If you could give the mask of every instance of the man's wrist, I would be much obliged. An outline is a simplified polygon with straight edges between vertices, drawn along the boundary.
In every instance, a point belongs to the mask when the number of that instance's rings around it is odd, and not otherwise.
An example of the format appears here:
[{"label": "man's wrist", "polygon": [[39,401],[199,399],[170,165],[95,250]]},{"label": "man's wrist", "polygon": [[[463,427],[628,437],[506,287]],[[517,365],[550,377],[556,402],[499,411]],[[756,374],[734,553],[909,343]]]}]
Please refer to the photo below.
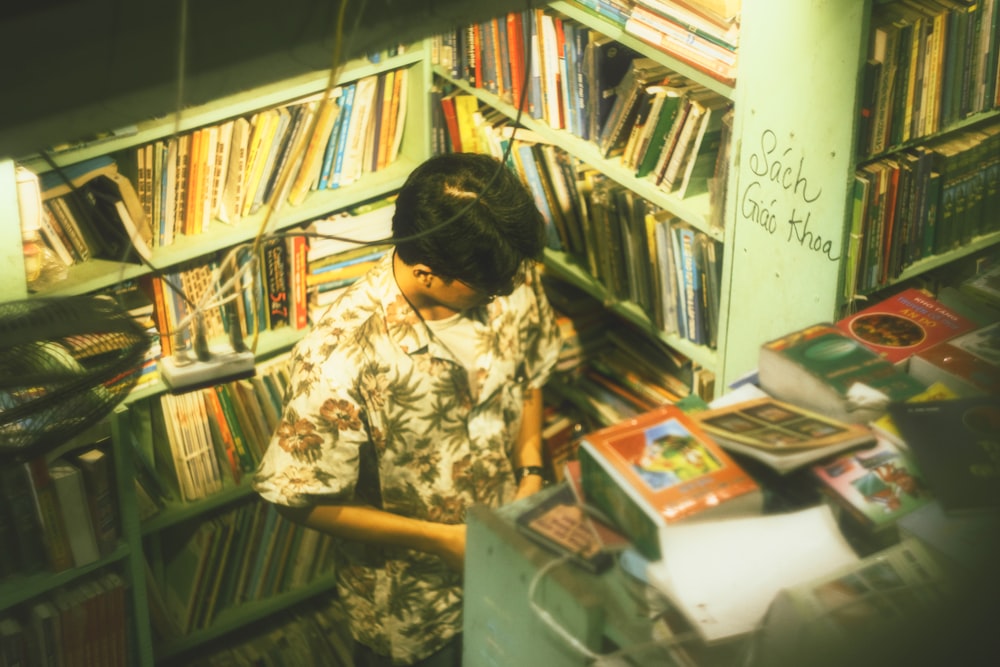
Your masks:
[{"label": "man's wrist", "polygon": [[540,481],[544,481],[545,477],[545,469],[541,466],[520,466],[514,470],[515,481],[519,484],[528,476],[534,476],[538,477]]}]

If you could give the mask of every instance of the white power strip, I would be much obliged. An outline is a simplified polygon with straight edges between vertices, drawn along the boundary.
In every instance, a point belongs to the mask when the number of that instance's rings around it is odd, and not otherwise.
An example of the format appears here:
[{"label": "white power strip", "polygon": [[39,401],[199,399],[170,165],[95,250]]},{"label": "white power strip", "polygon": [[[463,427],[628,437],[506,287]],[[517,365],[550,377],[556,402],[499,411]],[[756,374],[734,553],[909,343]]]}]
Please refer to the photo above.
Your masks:
[{"label": "white power strip", "polygon": [[236,352],[231,350],[218,351],[212,350],[208,360],[200,360],[195,357],[185,358],[170,356],[161,358],[159,366],[161,378],[171,393],[184,393],[189,391],[239,379],[255,376],[255,358],[253,352],[249,351]]}]

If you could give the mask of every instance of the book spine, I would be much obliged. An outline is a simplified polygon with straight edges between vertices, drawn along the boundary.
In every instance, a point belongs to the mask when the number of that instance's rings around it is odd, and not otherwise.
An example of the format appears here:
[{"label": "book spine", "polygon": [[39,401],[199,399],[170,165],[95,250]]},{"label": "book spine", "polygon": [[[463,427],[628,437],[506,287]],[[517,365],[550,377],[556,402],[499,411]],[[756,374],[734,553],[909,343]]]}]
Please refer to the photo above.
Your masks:
[{"label": "book spine", "polygon": [[289,325],[290,321],[289,268],[287,241],[280,239],[267,239],[262,246],[262,258],[263,276],[266,287],[268,326],[272,331]]},{"label": "book spine", "polygon": [[16,549],[20,573],[33,573],[43,568],[48,558],[44,540],[44,534],[39,511],[33,494],[30,472],[26,463],[0,468],[0,490],[2,490],[16,538]]},{"label": "book spine", "polygon": [[45,545],[49,556],[48,563],[52,571],[59,572],[74,567],[74,560],[64,519],[49,471],[48,465],[43,456],[27,462],[31,475],[32,488],[39,513]]},{"label": "book spine", "polygon": [[304,236],[296,235],[288,238],[288,254],[290,261],[289,271],[290,297],[290,323],[298,330],[305,329],[308,325],[307,276],[309,271],[307,263],[308,241]]},{"label": "book spine", "polygon": [[50,466],[50,473],[65,523],[74,560],[76,567],[81,567],[100,559],[100,553],[92,521],[90,517],[89,507],[81,471],[74,464],[61,460]]},{"label": "book spine", "polygon": [[119,526],[115,504],[110,456],[102,449],[92,449],[74,457],[74,462],[81,471],[87,496],[88,505],[98,543],[99,551],[104,558],[110,555],[116,548],[119,536]]}]

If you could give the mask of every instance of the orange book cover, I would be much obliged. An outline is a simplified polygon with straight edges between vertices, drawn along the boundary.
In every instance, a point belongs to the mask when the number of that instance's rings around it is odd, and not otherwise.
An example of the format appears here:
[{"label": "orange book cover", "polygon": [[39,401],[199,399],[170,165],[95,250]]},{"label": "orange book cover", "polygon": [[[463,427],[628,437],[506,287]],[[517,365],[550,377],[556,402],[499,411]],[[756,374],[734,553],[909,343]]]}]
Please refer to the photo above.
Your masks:
[{"label": "orange book cover", "polygon": [[762,509],[762,493],[758,484],[705,432],[694,418],[673,405],[666,405],[588,434],[582,438],[578,452],[584,489],[587,499],[613,520],[619,529],[626,533],[643,555],[654,560],[660,557],[659,531],[664,525],[693,518],[759,514]]},{"label": "orange book cover", "polygon": [[205,131],[200,129],[191,133],[191,137],[188,155],[188,164],[185,213],[183,221],[183,233],[187,235],[197,234],[198,226],[198,217],[201,211],[202,186],[204,166],[202,151],[205,138]]}]

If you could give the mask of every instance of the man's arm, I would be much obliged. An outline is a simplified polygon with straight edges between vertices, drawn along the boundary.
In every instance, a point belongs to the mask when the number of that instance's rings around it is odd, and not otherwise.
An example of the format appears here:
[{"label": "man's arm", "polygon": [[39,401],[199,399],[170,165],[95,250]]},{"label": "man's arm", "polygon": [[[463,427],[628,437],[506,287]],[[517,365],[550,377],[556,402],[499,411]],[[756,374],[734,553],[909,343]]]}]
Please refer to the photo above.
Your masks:
[{"label": "man's arm", "polygon": [[[521,427],[513,452],[512,463],[515,470],[524,467],[542,467],[544,462],[542,450],[542,437],[543,401],[541,388],[528,390],[525,396],[523,404]],[[542,488],[544,480],[540,475],[524,475],[519,484],[515,499],[521,498],[533,494]]]},{"label": "man's arm", "polygon": [[275,505],[279,513],[290,520],[339,538],[376,545],[408,548],[439,556],[454,570],[461,572],[464,566],[466,532],[463,524],[452,525],[408,518],[368,506],[344,504],[322,504],[306,507],[292,507]]}]

